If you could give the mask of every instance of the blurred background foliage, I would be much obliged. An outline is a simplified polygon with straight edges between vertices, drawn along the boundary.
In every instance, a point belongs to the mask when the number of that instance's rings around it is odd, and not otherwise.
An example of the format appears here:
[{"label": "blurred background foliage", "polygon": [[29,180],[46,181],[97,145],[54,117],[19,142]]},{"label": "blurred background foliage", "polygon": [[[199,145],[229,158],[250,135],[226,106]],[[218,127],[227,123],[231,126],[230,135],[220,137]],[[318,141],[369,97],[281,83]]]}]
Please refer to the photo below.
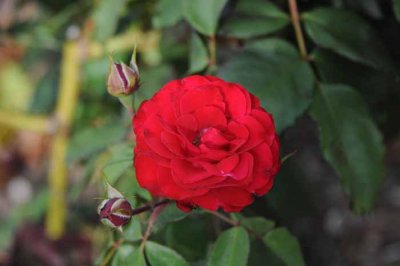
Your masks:
[{"label": "blurred background foliage", "polygon": [[[297,0],[298,14],[291,0],[1,0],[0,8],[0,265],[311,265],[400,265],[400,73],[400,0]],[[96,213],[97,197],[104,195],[104,177],[124,193],[135,207],[151,201],[151,195],[139,187],[132,166],[134,139],[131,132],[129,116],[116,100],[106,94],[105,79],[110,56],[127,62],[136,43],[142,84],[136,95],[135,105],[152,96],[167,81],[195,73],[217,75],[229,81],[240,83],[260,98],[263,106],[274,115],[282,146],[282,156],[295,152],[283,165],[272,191],[239,214],[226,216],[228,223],[209,213],[196,211],[187,216],[170,204],[158,218],[149,241],[140,243],[148,222],[148,214],[135,216],[122,236],[100,225]],[[66,53],[67,44],[73,44],[78,77],[65,70],[71,65]],[[62,98],[62,82],[67,92],[74,83],[80,94]],[[57,163],[66,169],[65,186],[62,171],[48,171]],[[71,114],[70,122],[60,127],[60,118]],[[61,138],[61,148],[55,151],[56,138]],[[59,99],[66,107],[60,107]]]}]

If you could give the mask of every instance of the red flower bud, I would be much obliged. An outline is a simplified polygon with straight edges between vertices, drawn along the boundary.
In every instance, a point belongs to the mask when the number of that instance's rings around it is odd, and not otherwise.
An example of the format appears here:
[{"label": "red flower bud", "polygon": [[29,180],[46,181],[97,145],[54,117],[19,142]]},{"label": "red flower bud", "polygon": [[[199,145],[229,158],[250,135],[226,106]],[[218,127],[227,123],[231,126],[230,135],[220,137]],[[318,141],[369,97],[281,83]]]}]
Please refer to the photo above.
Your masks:
[{"label": "red flower bud", "polygon": [[110,69],[107,78],[107,89],[110,94],[114,96],[125,96],[131,94],[138,89],[139,85],[139,74],[136,67],[130,67],[123,63],[119,63],[111,62]]},{"label": "red flower bud", "polygon": [[107,77],[107,89],[110,94],[117,97],[130,95],[131,94],[138,89],[139,85],[139,72],[138,68],[136,64],[136,48],[132,55],[131,59],[130,66],[123,63],[115,63],[110,57],[110,62],[109,71]]},{"label": "red flower bud", "polygon": [[130,204],[126,199],[122,198],[113,198],[107,199],[102,201],[98,208],[98,213],[103,223],[113,228],[117,228],[121,230],[122,226],[127,224],[130,220],[132,216],[132,208]]},{"label": "red flower bud", "polygon": [[104,224],[113,228],[116,228],[122,231],[122,226],[126,225],[130,220],[133,215],[133,210],[130,204],[124,197],[120,192],[113,187],[107,182],[107,199],[103,200],[98,207],[97,211],[103,224]]}]

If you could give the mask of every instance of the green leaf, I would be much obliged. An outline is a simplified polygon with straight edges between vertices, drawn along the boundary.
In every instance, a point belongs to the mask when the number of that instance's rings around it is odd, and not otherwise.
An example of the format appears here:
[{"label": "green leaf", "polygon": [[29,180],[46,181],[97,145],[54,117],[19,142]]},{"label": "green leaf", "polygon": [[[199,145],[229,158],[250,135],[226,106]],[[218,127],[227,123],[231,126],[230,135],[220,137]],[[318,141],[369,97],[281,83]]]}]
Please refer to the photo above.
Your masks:
[{"label": "green leaf", "polygon": [[179,20],[183,19],[183,0],[160,0],[157,5],[156,8],[156,13],[153,17],[153,26],[156,28],[161,28],[165,27],[172,26],[178,22]]},{"label": "green leaf", "polygon": [[130,255],[129,254],[126,258],[124,266],[145,266],[147,265],[144,254],[143,253],[140,248],[136,248]]},{"label": "green leaf", "polygon": [[113,184],[129,169],[133,167],[133,148],[132,144],[128,143],[124,143],[122,144],[118,144],[110,148],[109,154],[110,158],[109,159],[102,169],[103,174],[106,176],[108,181]]},{"label": "green leaf", "polygon": [[398,21],[400,22],[400,0],[393,0],[394,10],[394,12]]},{"label": "green leaf", "polygon": [[124,244],[118,248],[112,260],[111,266],[119,266],[128,265],[126,262],[127,257],[135,251],[135,249],[132,245]]},{"label": "green leaf", "polygon": [[219,236],[211,253],[209,261],[208,266],[243,266],[247,265],[247,261],[249,252],[249,237],[247,231],[242,227],[234,227],[224,232]]},{"label": "green leaf", "polygon": [[311,107],[311,115],[317,122],[320,128],[321,147],[325,158],[329,161],[338,173],[341,178],[343,186],[350,194],[353,200],[354,208],[356,212],[365,212],[372,208],[384,174],[383,160],[384,150],[381,134],[369,116],[366,105],[356,91],[351,87],[344,85],[335,85],[321,84]]},{"label": "green leaf", "polygon": [[248,38],[272,33],[281,29],[287,25],[290,21],[289,16],[273,4],[269,2],[259,0],[247,1],[240,1],[236,9],[237,17],[230,18],[223,26],[220,32],[223,35],[241,38]]},{"label": "green leaf", "polygon": [[238,6],[237,4],[236,11],[240,13],[248,15],[255,15],[273,18],[277,18],[282,19],[289,21],[290,21],[289,16],[270,1],[260,0],[240,0]]},{"label": "green leaf", "polygon": [[230,37],[243,38],[249,38],[258,36],[262,35],[266,35],[278,31],[288,24],[278,19],[262,18],[234,18],[228,20],[221,29],[220,34]]},{"label": "green leaf", "polygon": [[306,13],[302,16],[304,20],[306,31],[312,40],[318,45],[324,48],[330,49],[352,60],[376,67],[390,67],[391,64],[384,45],[378,36],[369,24],[360,17],[353,13],[345,10],[325,8],[319,8]]},{"label": "green leaf", "polygon": [[273,252],[267,247],[265,246],[263,242],[258,240],[259,239],[253,239],[250,243],[250,252],[249,256],[248,263],[247,265],[252,266],[286,266],[286,264]]},{"label": "green leaf", "polygon": [[189,265],[181,255],[180,255],[175,251],[167,247],[161,245],[154,242],[148,241],[145,246],[145,249],[146,255],[149,261],[152,266],[187,266]]},{"label": "green leaf", "polygon": [[390,111],[386,111],[390,107],[382,103],[386,101],[387,96],[389,91],[396,91],[400,86],[400,81],[392,71],[385,71],[360,64],[338,55],[331,51],[324,49],[317,49],[312,55],[320,77],[324,83],[331,83],[346,84],[351,86],[362,94],[363,98],[367,101],[368,104],[373,104],[373,110],[376,112],[384,112],[391,113]]},{"label": "green leaf", "polygon": [[193,33],[191,39],[190,45],[189,64],[189,71],[188,71],[190,74],[202,71],[203,70],[207,67],[209,61],[207,48],[200,37],[197,33]]},{"label": "green leaf", "polygon": [[228,0],[191,0],[189,1],[184,1],[184,14],[186,19],[195,29],[201,33],[209,36],[214,35],[216,31],[220,13],[224,7]]},{"label": "green leaf", "polygon": [[126,239],[128,241],[133,241],[131,242],[137,241],[142,239],[141,225],[139,220],[137,216],[134,216],[128,225],[124,227],[123,236],[124,234],[124,239]]},{"label": "green leaf", "polygon": [[139,248],[129,244],[125,244],[120,247],[117,250],[114,256],[112,261],[111,266],[146,266],[146,262],[145,259],[143,252]]},{"label": "green leaf", "polygon": [[271,231],[264,236],[263,239],[264,244],[269,248],[282,260],[289,266],[301,266],[305,265],[304,261],[298,240],[285,228],[278,228]]},{"label": "green leaf", "polygon": [[314,84],[314,78],[313,71],[307,63],[301,60],[299,55],[295,48],[290,44],[280,39],[267,39],[251,43],[246,46],[244,50],[232,56],[232,59],[219,68],[219,76],[228,81],[239,83],[255,95],[260,98],[262,104],[267,110],[273,114],[277,130],[280,132],[287,127],[293,124],[296,118],[303,114],[311,102]]},{"label": "green leaf", "polygon": [[87,158],[93,154],[117,142],[123,138],[126,132],[125,128],[118,124],[107,124],[100,127],[82,129],[75,134],[72,138],[68,151],[67,155],[67,159],[69,162],[73,161]]},{"label": "green leaf", "polygon": [[258,235],[262,236],[266,233],[271,230],[275,227],[275,222],[271,220],[269,220],[263,217],[245,217],[244,219],[240,220],[242,226],[249,229]]},{"label": "green leaf", "polygon": [[206,256],[208,245],[212,240],[214,234],[210,225],[212,217],[205,215],[192,215],[185,219],[178,222],[170,223],[166,228],[165,235],[167,247],[168,246],[172,248],[184,256],[187,260],[192,261],[200,260]]},{"label": "green leaf", "polygon": [[125,9],[127,2],[126,0],[100,0],[95,2],[98,3],[94,9],[92,16],[93,20],[95,24],[95,39],[98,41],[104,41],[110,37],[115,33],[117,27],[118,21],[122,13]]},{"label": "green leaf", "polygon": [[170,203],[164,208],[158,217],[153,227],[153,231],[157,231],[161,229],[167,224],[169,223],[178,221],[183,219],[189,215],[189,213],[183,211],[176,207],[176,204],[172,203]]}]

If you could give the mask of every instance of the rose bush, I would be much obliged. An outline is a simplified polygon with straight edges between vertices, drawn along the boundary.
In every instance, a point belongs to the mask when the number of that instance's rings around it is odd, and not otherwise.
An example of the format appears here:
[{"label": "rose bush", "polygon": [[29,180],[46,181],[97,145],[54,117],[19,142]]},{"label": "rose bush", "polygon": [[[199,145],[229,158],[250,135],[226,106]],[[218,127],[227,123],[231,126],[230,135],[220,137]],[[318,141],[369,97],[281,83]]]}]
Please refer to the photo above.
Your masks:
[{"label": "rose bush", "polygon": [[211,210],[222,208],[227,212],[236,212],[253,202],[253,195],[263,195],[269,191],[272,186],[274,177],[280,167],[279,150],[279,142],[272,116],[261,107],[258,99],[238,84],[225,82],[224,80],[210,76],[192,76],[169,82],[149,100],[142,103],[132,121],[136,139],[134,163],[139,184],[148,190],[155,196],[164,197],[176,200],[179,208],[188,211],[195,206]]}]

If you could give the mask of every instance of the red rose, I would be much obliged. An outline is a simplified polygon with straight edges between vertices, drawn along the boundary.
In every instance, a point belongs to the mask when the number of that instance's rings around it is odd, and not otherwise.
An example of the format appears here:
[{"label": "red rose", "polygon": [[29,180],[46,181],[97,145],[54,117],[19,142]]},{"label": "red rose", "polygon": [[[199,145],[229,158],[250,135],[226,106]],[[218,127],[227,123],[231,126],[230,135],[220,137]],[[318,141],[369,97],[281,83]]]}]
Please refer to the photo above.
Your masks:
[{"label": "red rose", "polygon": [[279,150],[279,143],[272,116],[261,107],[258,99],[238,84],[226,82],[218,78],[210,76],[192,76],[179,80],[175,80],[168,83],[149,100],[144,102],[139,108],[133,121],[136,143],[134,163],[139,184],[155,196],[164,197],[176,200],[179,208],[187,211],[196,206],[211,210],[216,210],[221,207],[227,212],[236,212],[253,202],[253,195],[263,195],[269,191],[272,186],[274,177],[280,167]]}]

